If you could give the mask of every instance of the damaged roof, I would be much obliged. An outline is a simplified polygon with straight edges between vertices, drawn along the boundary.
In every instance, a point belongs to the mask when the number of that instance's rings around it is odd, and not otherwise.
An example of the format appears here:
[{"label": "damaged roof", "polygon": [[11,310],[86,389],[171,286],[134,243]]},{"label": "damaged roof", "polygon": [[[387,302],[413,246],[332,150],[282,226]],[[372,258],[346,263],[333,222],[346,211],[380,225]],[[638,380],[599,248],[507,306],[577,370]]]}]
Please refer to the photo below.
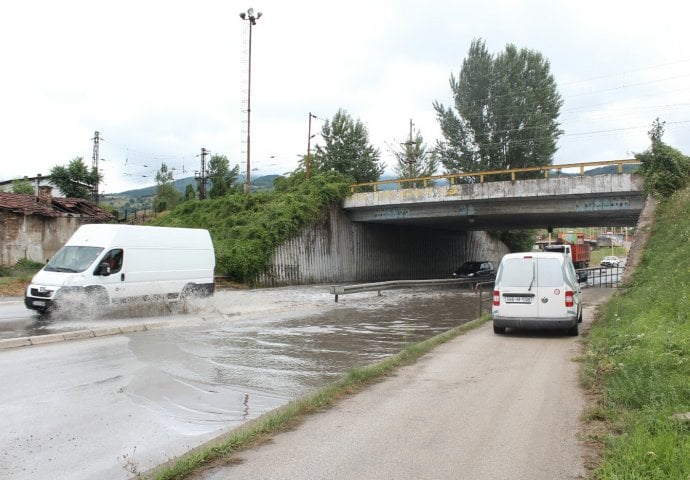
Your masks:
[{"label": "damaged roof", "polygon": [[74,198],[52,197],[50,204],[45,204],[39,201],[35,195],[0,192],[0,210],[26,215],[37,215],[47,217],[86,217],[100,221],[109,221],[115,219],[114,215],[109,212],[86,200],[79,198]]}]

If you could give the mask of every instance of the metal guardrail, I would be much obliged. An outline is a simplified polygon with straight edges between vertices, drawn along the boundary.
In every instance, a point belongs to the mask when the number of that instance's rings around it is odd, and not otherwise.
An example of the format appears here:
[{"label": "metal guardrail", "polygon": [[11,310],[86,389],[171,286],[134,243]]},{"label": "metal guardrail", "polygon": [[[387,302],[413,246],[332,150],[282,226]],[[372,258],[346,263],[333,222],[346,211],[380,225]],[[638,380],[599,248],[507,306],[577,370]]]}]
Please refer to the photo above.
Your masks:
[{"label": "metal guardrail", "polygon": [[373,182],[358,183],[350,186],[350,192],[354,193],[362,188],[369,188],[378,191],[380,185],[406,183],[404,184],[415,185],[420,184],[424,187],[428,187],[430,182],[441,180],[447,180],[451,185],[456,184],[458,179],[463,178],[471,178],[480,183],[485,183],[485,177],[510,174],[511,181],[515,182],[517,178],[516,174],[527,172],[537,172],[544,175],[544,178],[549,178],[549,173],[555,171],[556,175],[560,175],[562,170],[575,168],[579,169],[579,176],[585,175],[585,168],[616,165],[619,174],[623,172],[623,165],[628,164],[637,164],[642,163],[636,159],[623,159],[618,160],[565,164],[549,165],[499,170],[459,173],[422,177],[385,180]]},{"label": "metal guardrail", "polygon": [[625,271],[625,266],[618,267],[591,267],[577,270],[587,273],[587,285],[593,287],[615,288],[619,286],[622,281],[623,275]]},{"label": "metal guardrail", "polygon": [[440,279],[418,280],[399,280],[349,285],[331,285],[329,290],[331,295],[335,295],[335,302],[338,302],[339,295],[371,291],[377,291],[379,296],[382,290],[401,288],[406,288],[453,285],[467,285],[478,284],[478,280],[487,280],[486,276],[481,278],[462,278]]}]

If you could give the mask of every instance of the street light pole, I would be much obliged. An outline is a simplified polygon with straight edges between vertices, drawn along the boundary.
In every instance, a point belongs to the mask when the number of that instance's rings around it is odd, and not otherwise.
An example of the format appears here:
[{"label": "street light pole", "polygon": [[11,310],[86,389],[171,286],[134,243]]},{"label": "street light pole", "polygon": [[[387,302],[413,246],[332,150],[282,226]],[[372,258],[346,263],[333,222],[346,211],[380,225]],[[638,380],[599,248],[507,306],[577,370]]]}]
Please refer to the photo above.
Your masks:
[{"label": "street light pole", "polygon": [[248,84],[247,107],[247,139],[246,144],[247,152],[246,167],[245,190],[246,195],[250,193],[250,175],[251,170],[250,157],[250,129],[251,107],[251,67],[252,45],[252,28],[256,23],[256,22],[262,15],[261,11],[254,14],[254,8],[249,8],[246,13],[244,12],[240,13],[240,19],[249,21],[249,32],[248,55]]}]

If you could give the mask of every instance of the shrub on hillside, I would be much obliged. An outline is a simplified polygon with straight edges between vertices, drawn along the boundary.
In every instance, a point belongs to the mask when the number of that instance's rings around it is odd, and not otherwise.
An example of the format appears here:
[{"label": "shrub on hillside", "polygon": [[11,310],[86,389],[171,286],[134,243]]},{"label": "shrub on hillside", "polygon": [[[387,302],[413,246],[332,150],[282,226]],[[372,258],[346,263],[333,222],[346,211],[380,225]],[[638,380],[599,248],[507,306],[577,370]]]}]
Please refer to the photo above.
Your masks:
[{"label": "shrub on hillside", "polygon": [[331,172],[313,176],[307,181],[295,182],[283,181],[280,188],[273,192],[259,192],[250,194],[232,193],[216,199],[184,203],[155,221],[155,225],[208,229],[212,237],[216,254],[216,274],[227,277],[238,282],[251,283],[267,266],[276,247],[301,231],[304,226],[317,221],[324,216],[329,206],[342,200],[347,193],[348,181],[341,175]]}]

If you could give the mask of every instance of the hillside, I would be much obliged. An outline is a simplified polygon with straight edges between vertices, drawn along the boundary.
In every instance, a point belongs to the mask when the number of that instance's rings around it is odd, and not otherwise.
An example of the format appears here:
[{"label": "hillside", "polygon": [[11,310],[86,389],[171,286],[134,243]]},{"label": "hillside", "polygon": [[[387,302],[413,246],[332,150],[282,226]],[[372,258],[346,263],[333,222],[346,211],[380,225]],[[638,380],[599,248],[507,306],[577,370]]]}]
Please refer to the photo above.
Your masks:
[{"label": "hillside", "polygon": [[593,478],[610,479],[690,479],[690,427],[682,419],[690,416],[690,278],[690,188],[684,188],[659,204],[651,231],[651,236],[631,279],[602,309],[587,338],[584,372],[584,378],[597,400],[585,416],[589,419],[590,438],[600,443],[604,455]]},{"label": "hillside", "polygon": [[[126,209],[130,211],[139,210],[150,210],[152,202],[158,188],[154,185],[146,187],[124,191],[122,192],[102,195],[102,203],[112,206],[122,212]],[[262,191],[270,191],[273,187],[273,182],[279,175],[265,175],[256,178],[251,181],[251,187],[253,192]],[[183,196],[188,185],[193,185],[196,190],[197,182],[195,177],[186,177],[172,182],[173,185]]]}]

